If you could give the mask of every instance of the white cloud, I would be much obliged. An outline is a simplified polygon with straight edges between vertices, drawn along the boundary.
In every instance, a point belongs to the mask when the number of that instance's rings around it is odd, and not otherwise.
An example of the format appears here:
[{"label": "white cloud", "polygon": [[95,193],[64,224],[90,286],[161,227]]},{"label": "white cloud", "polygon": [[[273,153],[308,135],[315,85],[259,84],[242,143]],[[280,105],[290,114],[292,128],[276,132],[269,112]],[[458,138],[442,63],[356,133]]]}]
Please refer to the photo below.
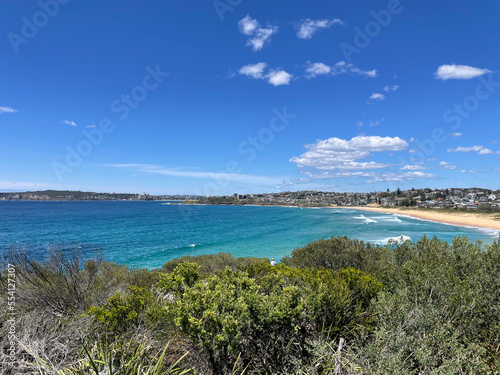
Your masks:
[{"label": "white cloud", "polygon": [[278,29],[275,25],[267,28],[259,28],[256,33],[254,37],[248,40],[247,45],[253,46],[252,47],[253,51],[258,51],[262,49],[265,43],[269,41],[270,43],[270,39],[273,34],[277,33]]},{"label": "white cloud", "polygon": [[[386,97],[384,94],[380,93],[373,93],[369,98],[368,102],[369,104],[374,102],[381,101],[386,99]],[[390,86],[391,85],[386,85],[383,89],[384,92],[388,93],[396,91],[399,87],[398,85],[394,85]]]},{"label": "white cloud", "polygon": [[431,174],[426,173],[419,171],[415,171],[411,172],[407,172],[402,174],[398,173],[392,173],[376,174],[373,179],[366,183],[374,183],[386,181],[406,181],[413,180],[417,178],[433,178],[438,176]]},{"label": "white cloud", "polygon": [[359,128],[363,126],[363,121],[360,121],[355,124],[359,127],[357,128]]},{"label": "white cloud", "polygon": [[375,69],[368,71],[359,69],[359,68],[350,65],[352,65],[353,64],[348,64],[349,68],[349,72],[367,77],[373,78],[377,76],[377,72]]},{"label": "white cloud", "polygon": [[283,189],[287,190],[297,185],[307,184],[311,182],[311,178],[299,178],[295,179],[289,180],[284,180],[277,186],[275,187],[278,189]]},{"label": "white cloud", "polygon": [[408,181],[413,180],[419,178],[433,178],[437,177],[436,175],[417,171],[401,173],[394,173],[396,172],[388,173],[371,172],[351,171],[321,171],[323,172],[312,173],[308,173],[309,178],[316,179],[348,178],[370,178],[372,179],[365,182],[370,183],[374,183],[388,181]]},{"label": "white cloud", "polygon": [[371,102],[383,101],[386,98],[385,95],[384,95],[380,93],[374,93],[370,95],[369,100]]},{"label": "white cloud", "polygon": [[338,62],[332,66],[327,65],[323,63],[312,63],[308,61],[306,67],[306,78],[313,78],[319,75],[330,75],[334,76],[349,73],[363,76],[373,78],[377,76],[377,72],[376,69],[370,70],[362,70],[355,66],[351,63],[348,64],[344,61]]},{"label": "white cloud", "polygon": [[371,71],[363,70],[362,70],[358,68],[351,63],[349,63],[349,64],[344,61],[338,61],[332,68],[332,75],[336,75],[348,73],[352,73],[360,75],[364,75],[364,76],[373,78],[377,76],[377,72],[376,69],[370,70]]},{"label": "white cloud", "polygon": [[385,86],[383,90],[387,92],[396,91],[399,87],[398,85],[394,85],[390,86],[388,85],[386,86]]},{"label": "white cloud", "polygon": [[308,63],[308,65],[306,68],[306,72],[308,73],[307,78],[313,78],[317,76],[318,75],[322,75],[329,74],[331,70],[331,67],[322,63]]},{"label": "white cloud", "polygon": [[440,161],[442,162],[439,162],[439,164],[442,168],[447,169],[453,170],[458,168],[456,167],[458,166],[456,166],[452,164],[444,161]]},{"label": "white cloud", "polygon": [[102,166],[107,167],[127,169],[137,172],[162,175],[178,177],[208,179],[223,181],[225,185],[228,182],[260,183],[263,184],[275,184],[279,183],[284,179],[280,178],[273,178],[265,176],[252,175],[232,173],[220,172],[187,171],[174,168],[164,168],[163,166],[150,164],[103,164]]},{"label": "white cloud", "polygon": [[398,137],[359,136],[348,140],[341,139],[336,137],[323,140],[319,140],[313,144],[306,145],[307,151],[298,157],[294,157],[289,161],[295,163],[300,167],[310,167],[322,170],[345,169],[349,170],[358,169],[368,169],[383,168],[390,165],[374,162],[359,162],[358,160],[368,157],[371,152],[398,151],[406,149],[409,146],[407,142]]},{"label": "white cloud", "polygon": [[97,126],[95,125],[86,125],[85,128],[94,128]]},{"label": "white cloud", "polygon": [[370,127],[378,126],[381,122],[385,121],[385,118],[381,118],[381,119],[374,122],[370,121],[369,124]]},{"label": "white cloud", "polygon": [[[407,172],[402,175],[400,175],[398,176],[404,179],[424,178],[431,178],[436,177],[436,175],[422,172],[420,171],[416,171],[412,172]],[[395,176],[393,177],[398,177],[396,176]]]},{"label": "white cloud", "polygon": [[374,169],[385,168],[389,166],[390,165],[386,164],[370,161],[372,162],[354,162],[350,161],[352,162],[342,162],[328,168],[319,168],[319,167],[316,169],[329,169],[352,170],[361,170]]},{"label": "white cloud", "polygon": [[13,113],[17,112],[17,110],[11,107],[2,106],[1,108],[0,106],[0,114],[7,113]]},{"label": "white cloud", "polygon": [[404,176],[401,176],[408,179],[417,178],[432,178],[437,176],[435,175],[426,173],[418,171],[414,171],[416,172],[408,172],[402,175]]},{"label": "white cloud", "polygon": [[260,79],[263,78],[263,73],[265,69],[267,66],[267,64],[263,62],[260,62],[256,64],[250,64],[242,67],[239,71],[239,73],[256,79]]},{"label": "white cloud", "polygon": [[455,132],[454,133],[450,133],[449,136],[452,137],[460,137],[464,134],[463,133]]},{"label": "white cloud", "polygon": [[406,165],[402,167],[401,170],[425,170],[426,168],[422,166],[418,165]]},{"label": "white cloud", "polygon": [[483,146],[475,146],[463,147],[461,146],[454,149],[448,149],[447,152],[472,152],[470,151],[478,152],[485,147]]},{"label": "white cloud", "polygon": [[61,122],[67,125],[73,126],[77,126],[77,125],[74,121],[64,120]]},{"label": "white cloud", "polygon": [[266,42],[270,42],[271,36],[278,32],[278,26],[268,25],[265,28],[261,27],[257,20],[253,19],[248,15],[239,21],[238,24],[240,32],[249,37],[247,41],[247,46],[251,46],[253,51],[257,51],[261,50],[264,46]]},{"label": "white cloud", "polygon": [[373,178],[379,174],[372,172],[350,171],[322,171],[320,172],[309,172],[307,173],[310,179],[325,179],[340,178],[363,177],[369,177]]},{"label": "white cloud", "polygon": [[333,25],[338,24],[342,25],[344,23],[340,19],[326,20],[312,20],[308,18],[308,19],[301,20],[297,26],[298,31],[297,32],[297,37],[300,39],[311,39],[316,32],[320,29],[330,28]]},{"label": "white cloud", "polygon": [[435,73],[435,78],[443,80],[454,79],[470,79],[492,72],[487,69],[480,69],[480,68],[463,65],[457,65],[453,64],[451,65],[440,65]]},{"label": "white cloud", "polygon": [[482,148],[484,149],[480,150],[478,154],[480,155],[491,154],[500,154],[500,151],[491,151],[493,150],[486,148]]},{"label": "white cloud", "polygon": [[477,146],[473,146],[463,147],[461,146],[454,149],[448,149],[447,152],[476,152],[480,155],[493,154],[500,154],[500,151],[493,151],[481,145],[475,145]]},{"label": "white cloud", "polygon": [[275,86],[288,85],[293,77],[293,75],[283,70],[277,69],[271,69],[266,75],[264,73],[267,67],[267,63],[261,62],[260,63],[247,65],[240,68],[239,73],[255,79],[267,79],[268,83],[269,83]]},{"label": "white cloud", "polygon": [[247,16],[239,21],[238,24],[240,32],[246,35],[250,36],[251,35],[258,29],[259,25],[257,21],[258,20],[252,19],[248,14]]},{"label": "white cloud", "polygon": [[292,77],[292,75],[282,70],[272,70],[267,76],[268,80],[268,84],[269,83],[275,86],[285,85],[289,84]]}]

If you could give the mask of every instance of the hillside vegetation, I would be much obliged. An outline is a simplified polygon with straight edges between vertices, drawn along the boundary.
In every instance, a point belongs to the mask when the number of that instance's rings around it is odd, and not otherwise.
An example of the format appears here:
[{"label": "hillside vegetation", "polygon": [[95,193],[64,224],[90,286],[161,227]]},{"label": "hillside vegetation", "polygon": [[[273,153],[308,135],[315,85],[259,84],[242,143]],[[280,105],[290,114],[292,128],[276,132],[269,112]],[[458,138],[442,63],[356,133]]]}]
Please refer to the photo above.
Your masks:
[{"label": "hillside vegetation", "polygon": [[[25,252],[13,249],[0,279],[2,306],[0,320],[1,374],[131,374],[499,374],[500,368],[500,240],[488,246],[459,236],[452,244],[424,237],[415,243],[408,242],[377,246],[344,237],[334,237],[314,242],[295,250],[273,268],[267,259],[236,258],[226,253],[176,259],[156,270],[132,269],[97,258],[83,262],[76,250],[70,253],[52,249],[43,264],[33,260]],[[10,316],[6,307],[11,296],[15,296],[16,361],[11,366],[8,362]],[[9,274],[15,272],[15,294],[8,294]]]}]

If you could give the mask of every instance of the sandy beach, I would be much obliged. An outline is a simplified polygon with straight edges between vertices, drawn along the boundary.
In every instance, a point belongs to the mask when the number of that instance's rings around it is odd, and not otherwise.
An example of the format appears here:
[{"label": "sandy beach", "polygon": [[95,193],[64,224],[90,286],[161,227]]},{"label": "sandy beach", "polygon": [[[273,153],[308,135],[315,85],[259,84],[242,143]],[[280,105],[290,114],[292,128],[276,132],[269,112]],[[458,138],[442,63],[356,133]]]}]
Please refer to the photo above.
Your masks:
[{"label": "sandy beach", "polygon": [[467,212],[459,212],[455,213],[447,212],[431,211],[415,209],[388,208],[368,207],[336,207],[338,208],[355,209],[359,210],[392,213],[411,216],[412,217],[438,222],[457,225],[484,228],[489,228],[497,230],[500,230],[500,220],[494,218],[495,214],[491,214]]}]

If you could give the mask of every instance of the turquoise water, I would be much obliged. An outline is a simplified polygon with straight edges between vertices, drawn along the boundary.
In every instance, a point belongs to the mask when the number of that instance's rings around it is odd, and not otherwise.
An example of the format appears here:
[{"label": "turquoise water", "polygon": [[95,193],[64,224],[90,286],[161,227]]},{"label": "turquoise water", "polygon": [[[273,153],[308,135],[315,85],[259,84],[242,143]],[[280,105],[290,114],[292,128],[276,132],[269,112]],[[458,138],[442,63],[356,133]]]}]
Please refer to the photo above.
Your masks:
[{"label": "turquoise water", "polygon": [[320,208],[322,209],[283,207],[215,206],[190,206],[148,201],[144,202],[0,202],[0,253],[4,253],[12,245],[25,248],[36,257],[42,259],[47,245],[76,243],[86,256],[99,248],[106,260],[130,265],[136,267],[158,267],[175,257],[216,253],[222,251],[231,253],[236,256],[254,256],[280,259],[296,248],[318,239],[341,235],[381,244],[393,237],[407,236],[414,241],[425,234],[449,241],[455,236],[464,235],[474,240],[480,239],[488,243],[492,243],[498,231],[484,230],[435,223],[397,215],[346,209]]}]

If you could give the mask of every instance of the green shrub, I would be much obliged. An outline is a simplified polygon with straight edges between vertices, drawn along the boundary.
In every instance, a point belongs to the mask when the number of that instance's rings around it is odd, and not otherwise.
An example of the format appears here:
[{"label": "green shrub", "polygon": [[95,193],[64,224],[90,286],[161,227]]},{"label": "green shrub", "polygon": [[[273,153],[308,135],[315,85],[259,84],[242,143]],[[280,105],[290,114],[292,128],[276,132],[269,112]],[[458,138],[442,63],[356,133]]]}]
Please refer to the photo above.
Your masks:
[{"label": "green shrub", "polygon": [[188,262],[198,264],[200,267],[199,271],[200,275],[205,276],[213,274],[217,271],[224,271],[228,267],[234,271],[252,264],[259,263],[269,263],[269,260],[264,258],[246,257],[235,257],[229,253],[219,252],[221,253],[195,256],[188,255],[174,259],[164,264],[161,269],[165,272],[169,273],[173,271],[179,264]]},{"label": "green shrub", "polygon": [[141,315],[152,299],[152,295],[144,288],[140,288],[132,285],[129,289],[131,293],[125,297],[122,293],[118,293],[109,298],[108,302],[103,306],[91,306],[84,314],[93,316],[96,321],[103,327],[106,333],[110,333],[114,335],[118,335],[125,332],[132,326],[136,326],[142,319]]},{"label": "green shrub", "polygon": [[431,239],[424,237],[416,243],[399,245],[394,250],[406,258],[393,271],[394,281],[391,290],[380,294],[375,305],[377,312],[377,325],[373,339],[364,347],[359,347],[359,362],[370,374],[384,374],[388,373],[411,374],[423,373],[436,374],[492,374],[498,371],[498,344],[492,343],[499,338],[500,306],[500,249],[498,242],[484,248],[480,242],[472,242],[464,238],[456,238],[451,245],[436,238]]},{"label": "green shrub", "polygon": [[185,290],[187,288],[193,287],[200,278],[200,273],[199,271],[201,267],[196,263],[190,262],[182,262],[175,267],[174,272],[161,276],[158,283],[158,287],[165,291],[167,291],[176,294],[182,294]]},{"label": "green shrub", "polygon": [[103,278],[102,282],[107,281],[119,286],[124,285],[128,286],[133,285],[140,287],[149,287],[155,284],[159,279],[160,272],[156,269],[149,270],[144,268],[132,268],[126,265],[113,263],[114,262],[102,262],[100,274]]},{"label": "green shrub", "polygon": [[389,246],[383,247],[374,245],[355,239],[351,239],[347,237],[332,237],[328,239],[321,239],[308,244],[304,247],[293,250],[291,255],[283,258],[282,262],[288,266],[301,268],[306,267],[311,267],[321,269],[331,269],[336,271],[351,267],[371,274],[383,282],[385,277],[390,271],[392,252]]},{"label": "green shrub", "polygon": [[198,277],[196,263],[182,263],[170,274],[164,275],[158,284],[164,293],[174,293],[177,297],[173,310],[176,323],[206,355],[213,373],[221,374],[229,371],[228,364],[233,363],[241,352],[242,366],[250,364],[253,371],[282,371],[293,358],[307,358],[307,339],[327,328],[332,336],[346,334],[355,329],[372,329],[373,314],[369,309],[369,301],[377,295],[382,286],[370,276],[360,271],[348,270],[338,274],[330,270],[298,269],[285,266],[272,267],[267,263],[252,264],[239,271],[226,270],[202,279]]}]

